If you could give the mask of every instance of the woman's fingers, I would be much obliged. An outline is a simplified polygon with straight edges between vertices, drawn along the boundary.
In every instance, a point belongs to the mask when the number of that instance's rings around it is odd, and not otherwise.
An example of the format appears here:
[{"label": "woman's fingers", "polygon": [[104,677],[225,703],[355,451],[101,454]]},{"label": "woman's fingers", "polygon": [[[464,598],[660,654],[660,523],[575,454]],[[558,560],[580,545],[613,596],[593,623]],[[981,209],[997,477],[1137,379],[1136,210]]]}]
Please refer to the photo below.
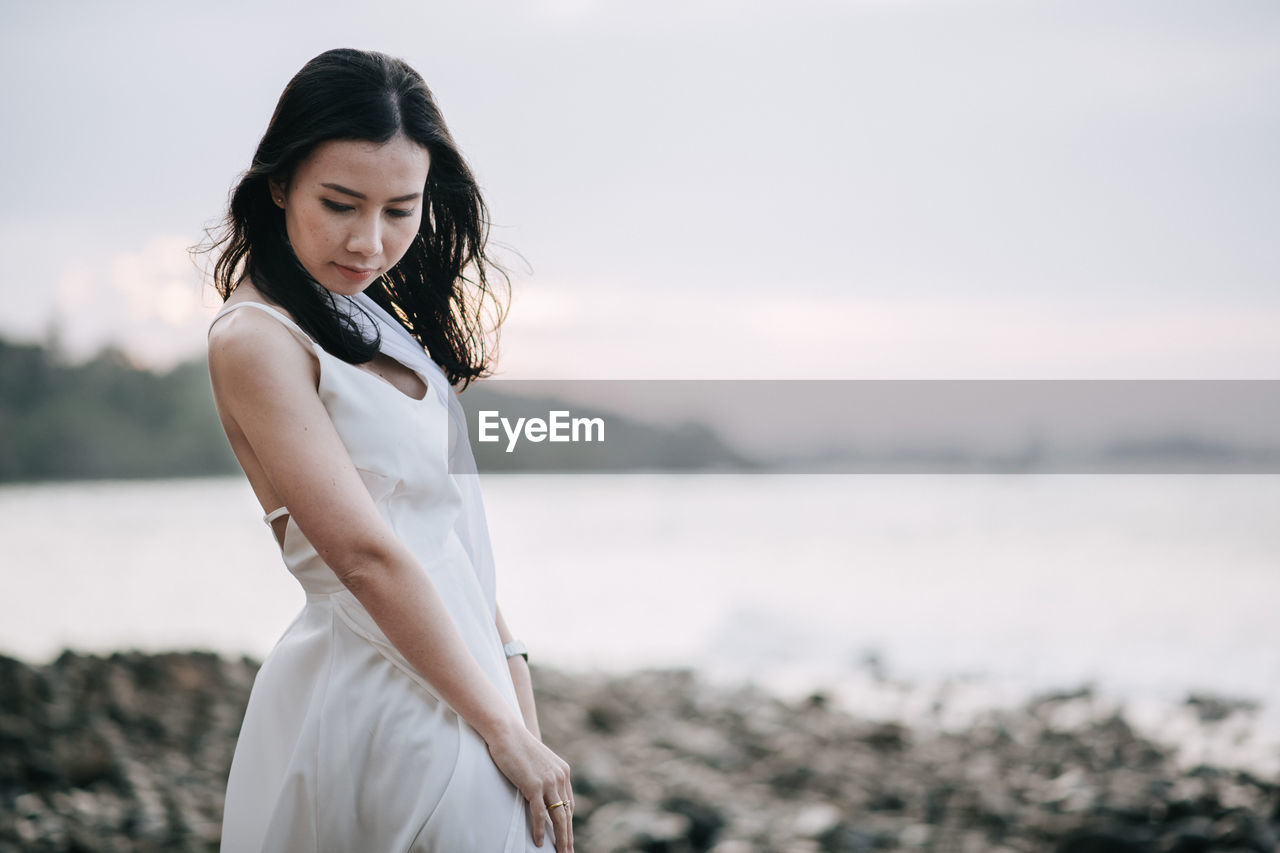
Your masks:
[{"label": "woman's fingers", "polygon": [[564,813],[564,823],[566,842],[566,853],[572,853],[573,848],[572,794],[567,788],[561,798],[565,805],[556,810]]},{"label": "woman's fingers", "polygon": [[555,835],[555,845],[556,853],[572,853],[572,822],[566,798],[561,796],[556,796],[549,805],[560,803],[564,804],[549,809]]},{"label": "woman's fingers", "polygon": [[[536,846],[541,847],[545,836],[544,827],[550,821],[555,853],[573,853],[572,802],[572,795],[566,788],[564,794],[547,793],[541,797],[536,796],[529,799],[533,839]],[[556,788],[548,788],[553,792]]]},{"label": "woman's fingers", "polygon": [[548,816],[546,805],[539,796],[529,799],[529,806],[532,834],[535,846],[542,848]]},{"label": "woman's fingers", "polygon": [[564,771],[565,777],[565,788],[566,794],[565,798],[571,812],[576,809],[576,802],[573,795],[572,784],[570,780],[570,769],[566,762]]},{"label": "woman's fingers", "polygon": [[560,758],[561,770],[561,781],[558,787],[560,793],[556,800],[565,804],[554,811],[563,813],[563,826],[565,842],[565,853],[573,853],[573,808],[574,808],[569,765]]}]

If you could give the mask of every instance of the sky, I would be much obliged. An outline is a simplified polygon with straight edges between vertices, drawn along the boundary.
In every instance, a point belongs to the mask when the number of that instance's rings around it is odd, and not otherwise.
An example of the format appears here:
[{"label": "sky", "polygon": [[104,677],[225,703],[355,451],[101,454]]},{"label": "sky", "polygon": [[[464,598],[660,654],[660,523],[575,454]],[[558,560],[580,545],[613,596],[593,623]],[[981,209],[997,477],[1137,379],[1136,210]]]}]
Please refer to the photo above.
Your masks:
[{"label": "sky", "polygon": [[337,46],[377,49],[406,59],[424,76],[480,182],[494,220],[490,243],[512,270],[512,311],[501,336],[501,378],[1147,379],[1280,378],[1280,6],[1270,2],[951,0],[718,0],[298,3],[0,2],[0,258],[0,337],[57,341],[70,358],[84,358],[109,341],[156,369],[203,353],[206,326],[219,302],[186,252],[223,213],[229,190],[249,160],[284,84],[312,56]]}]

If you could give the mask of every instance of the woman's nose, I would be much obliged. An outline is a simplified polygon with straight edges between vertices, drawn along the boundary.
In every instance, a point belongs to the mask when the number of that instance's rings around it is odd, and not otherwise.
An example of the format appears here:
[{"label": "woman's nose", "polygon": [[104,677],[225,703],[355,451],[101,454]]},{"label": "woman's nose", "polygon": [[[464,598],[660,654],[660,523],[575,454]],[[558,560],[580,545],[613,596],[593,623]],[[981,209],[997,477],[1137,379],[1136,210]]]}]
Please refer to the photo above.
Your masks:
[{"label": "woman's nose", "polygon": [[375,217],[361,217],[354,224],[348,236],[346,249],[354,254],[370,256],[378,254],[381,250],[381,238],[379,220]]}]

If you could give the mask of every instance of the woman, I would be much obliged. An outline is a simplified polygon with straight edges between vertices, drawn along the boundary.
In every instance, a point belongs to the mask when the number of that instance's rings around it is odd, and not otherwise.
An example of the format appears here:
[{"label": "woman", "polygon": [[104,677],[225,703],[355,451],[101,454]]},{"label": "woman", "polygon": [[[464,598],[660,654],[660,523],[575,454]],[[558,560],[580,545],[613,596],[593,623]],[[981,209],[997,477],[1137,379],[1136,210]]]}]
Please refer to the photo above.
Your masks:
[{"label": "woman", "polygon": [[496,606],[490,551],[474,478],[458,474],[472,460],[453,389],[488,372],[481,308],[491,300],[485,203],[422,78],[403,62],[377,53],[335,49],[313,59],[286,86],[250,167],[232,194],[224,232],[216,242],[215,283],[225,303],[209,327],[209,368],[219,418],[281,547],[284,562],[306,591],[306,604],[264,661],[252,691],[229,774],[222,850],[525,851],[552,837],[559,853],[572,850],[570,768],[540,740],[527,662]]}]

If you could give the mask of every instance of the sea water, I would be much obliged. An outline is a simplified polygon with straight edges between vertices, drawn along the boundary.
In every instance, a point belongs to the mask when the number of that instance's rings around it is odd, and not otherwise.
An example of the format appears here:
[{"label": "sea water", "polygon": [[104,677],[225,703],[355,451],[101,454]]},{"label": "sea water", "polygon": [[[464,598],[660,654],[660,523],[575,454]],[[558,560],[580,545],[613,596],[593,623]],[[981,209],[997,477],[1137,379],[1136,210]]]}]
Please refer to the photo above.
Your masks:
[{"label": "sea water", "polygon": [[[752,680],[787,695],[822,689],[856,712],[946,727],[961,725],[985,707],[1011,706],[1038,692],[1093,686],[1097,703],[1123,705],[1132,721],[1181,741],[1187,761],[1216,759],[1274,772],[1280,758],[1280,476],[914,476],[629,474],[597,475],[513,474],[482,478],[497,564],[499,601],[512,630],[528,643],[533,661],[572,670],[624,671],[645,666],[690,666],[716,681]],[[303,603],[250,490],[240,477],[0,486],[0,652],[40,663],[67,647],[83,651],[203,649],[262,658]],[[1205,730],[1182,702],[1193,690],[1256,701],[1259,709]]]}]

